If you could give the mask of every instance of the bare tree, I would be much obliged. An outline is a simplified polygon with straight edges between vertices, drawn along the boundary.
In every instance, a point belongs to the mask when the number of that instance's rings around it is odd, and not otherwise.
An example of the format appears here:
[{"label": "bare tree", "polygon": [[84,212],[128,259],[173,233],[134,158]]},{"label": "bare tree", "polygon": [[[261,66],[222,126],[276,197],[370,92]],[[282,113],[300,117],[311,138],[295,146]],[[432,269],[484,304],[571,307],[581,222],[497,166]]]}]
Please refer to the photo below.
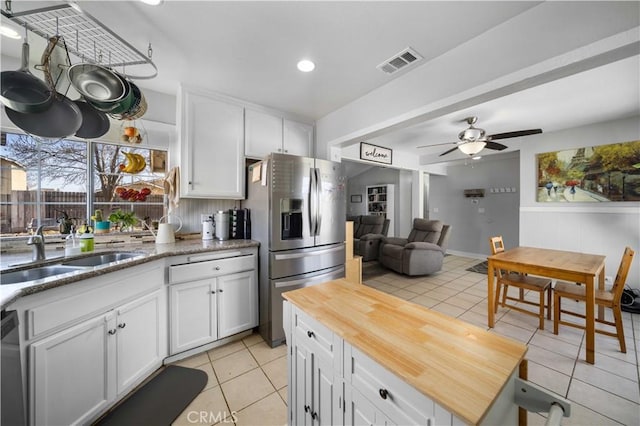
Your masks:
[{"label": "bare tree", "polygon": [[[26,135],[11,135],[8,139],[7,147],[10,157],[28,169],[41,169],[41,179],[61,181],[61,186],[72,185],[87,185],[87,145],[83,142],[67,140],[39,140]],[[94,143],[93,147],[94,167],[99,185],[96,194],[96,200],[109,202],[114,200],[114,191],[122,179],[122,175],[119,167],[120,146]],[[35,181],[30,181],[30,185],[35,185]]]}]

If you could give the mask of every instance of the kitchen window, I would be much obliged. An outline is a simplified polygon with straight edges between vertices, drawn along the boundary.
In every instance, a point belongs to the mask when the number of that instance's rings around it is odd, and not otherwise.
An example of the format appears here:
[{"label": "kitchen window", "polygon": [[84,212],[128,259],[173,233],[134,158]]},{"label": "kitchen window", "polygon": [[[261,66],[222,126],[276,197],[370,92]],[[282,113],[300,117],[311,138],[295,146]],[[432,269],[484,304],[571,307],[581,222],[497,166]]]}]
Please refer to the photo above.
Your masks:
[{"label": "kitchen window", "polygon": [[[23,134],[2,132],[0,148],[0,235],[5,236],[27,235],[43,224],[50,233],[65,232],[65,223],[79,226],[89,221],[96,209],[102,210],[105,220],[113,211],[133,212],[138,219],[150,222],[163,216],[164,179],[166,164],[166,151],[140,147],[136,145],[118,145],[98,141],[58,140],[42,140]],[[145,161],[146,166],[140,171],[123,168],[136,159]],[[132,160],[126,154],[138,154]],[[139,223],[135,228],[141,230],[143,226]]]}]

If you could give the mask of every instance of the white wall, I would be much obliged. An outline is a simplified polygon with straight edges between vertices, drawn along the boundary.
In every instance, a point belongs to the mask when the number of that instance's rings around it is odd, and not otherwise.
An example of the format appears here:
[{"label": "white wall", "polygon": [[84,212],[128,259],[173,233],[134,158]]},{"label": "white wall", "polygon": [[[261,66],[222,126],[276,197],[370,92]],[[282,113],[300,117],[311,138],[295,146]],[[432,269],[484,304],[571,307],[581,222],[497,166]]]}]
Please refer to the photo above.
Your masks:
[{"label": "white wall", "polygon": [[537,135],[535,144],[522,144],[520,159],[520,177],[521,183],[519,220],[520,224],[520,246],[544,247],[606,255],[606,275],[614,278],[625,246],[630,246],[636,253],[627,282],[631,287],[640,288],[640,202],[616,202],[549,204],[536,202],[537,185],[536,178],[536,154],[580,147],[603,145],[640,139],[640,116],[546,134]]},{"label": "white wall", "polygon": [[[518,216],[520,183],[519,168],[519,159],[517,153],[511,153],[506,156],[500,155],[498,159],[487,156],[478,161],[468,160],[467,164],[448,166],[446,176],[429,175],[429,219],[438,219],[452,226],[449,243],[449,252],[480,258],[490,254],[489,237],[502,234],[507,247],[519,246],[519,229]],[[474,189],[481,188],[485,190],[485,196],[481,198],[466,198],[463,193],[464,189]],[[491,193],[489,188],[507,188],[516,188],[516,192],[505,192]]]}]

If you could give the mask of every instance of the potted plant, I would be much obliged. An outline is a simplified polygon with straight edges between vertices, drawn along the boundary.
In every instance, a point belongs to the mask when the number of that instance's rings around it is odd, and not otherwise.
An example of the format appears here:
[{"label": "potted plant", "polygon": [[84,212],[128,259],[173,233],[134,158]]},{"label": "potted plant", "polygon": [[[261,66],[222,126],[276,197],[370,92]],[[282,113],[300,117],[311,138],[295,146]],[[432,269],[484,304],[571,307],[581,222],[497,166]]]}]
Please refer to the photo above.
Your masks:
[{"label": "potted plant", "polygon": [[104,220],[102,212],[100,209],[96,209],[93,216],[90,217],[94,222],[94,233],[108,233],[110,230],[110,220]]},{"label": "potted plant", "polygon": [[110,214],[108,218],[110,222],[114,223],[118,230],[122,232],[127,230],[131,230],[137,223],[139,219],[135,215],[133,211],[125,212],[119,209]]}]

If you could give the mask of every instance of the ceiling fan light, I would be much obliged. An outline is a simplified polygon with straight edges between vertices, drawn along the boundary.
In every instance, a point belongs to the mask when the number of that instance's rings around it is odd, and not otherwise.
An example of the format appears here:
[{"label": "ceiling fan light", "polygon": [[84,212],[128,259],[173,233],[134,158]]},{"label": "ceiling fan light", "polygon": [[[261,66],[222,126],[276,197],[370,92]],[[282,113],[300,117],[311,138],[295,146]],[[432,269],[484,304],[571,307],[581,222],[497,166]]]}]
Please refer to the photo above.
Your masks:
[{"label": "ceiling fan light", "polygon": [[468,155],[473,156],[480,152],[486,145],[486,141],[471,141],[473,142],[468,142],[458,145],[458,149],[464,153]]},{"label": "ceiling fan light", "polygon": [[469,127],[463,131],[459,134],[459,139],[465,141],[470,141],[472,142],[482,138],[483,137],[485,133],[483,129],[473,127]]}]

